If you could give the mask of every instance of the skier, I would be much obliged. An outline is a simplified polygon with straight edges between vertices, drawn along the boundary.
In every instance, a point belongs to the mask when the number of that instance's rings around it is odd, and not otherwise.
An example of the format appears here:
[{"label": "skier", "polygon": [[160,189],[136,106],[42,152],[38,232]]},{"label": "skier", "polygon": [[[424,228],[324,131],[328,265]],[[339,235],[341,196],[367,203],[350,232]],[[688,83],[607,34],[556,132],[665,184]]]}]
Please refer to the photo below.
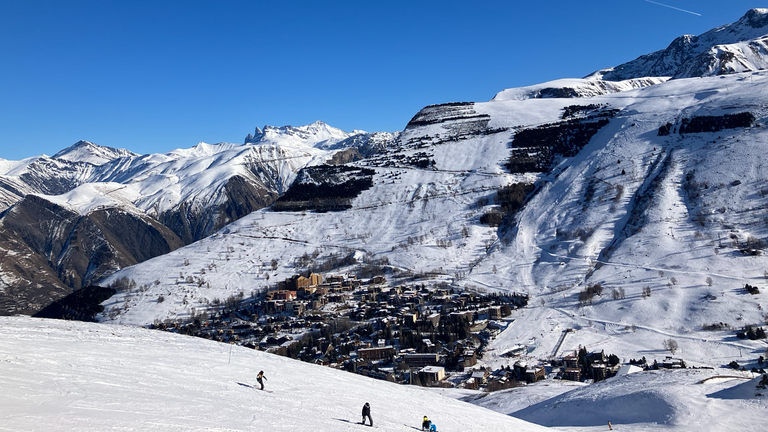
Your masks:
[{"label": "skier", "polygon": [[257,380],[261,387],[260,390],[264,390],[264,385],[263,380],[264,380],[268,379],[264,376],[264,372],[262,371],[260,371],[257,376]]},{"label": "skier", "polygon": [[361,424],[365,425],[366,416],[370,421],[370,426],[373,426],[373,421],[370,414],[370,407],[369,403],[366,402],[363,407],[362,410],[362,420]]},{"label": "skier", "polygon": [[422,431],[428,430],[430,426],[431,422],[426,415],[423,418],[422,427]]}]

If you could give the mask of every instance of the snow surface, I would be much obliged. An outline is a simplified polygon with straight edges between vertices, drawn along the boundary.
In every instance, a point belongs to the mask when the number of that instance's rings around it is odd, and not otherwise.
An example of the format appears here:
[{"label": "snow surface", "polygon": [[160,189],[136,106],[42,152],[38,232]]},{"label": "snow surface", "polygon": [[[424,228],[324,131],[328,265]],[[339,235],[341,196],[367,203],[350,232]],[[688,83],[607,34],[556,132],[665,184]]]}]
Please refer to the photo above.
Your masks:
[{"label": "snow surface", "polygon": [[96,145],[90,142],[81,140],[73,145],[55,154],[53,158],[78,162],[86,162],[95,165],[100,165],[122,157],[134,157],[139,155],[127,150]]},{"label": "snow surface", "polygon": [[[359,424],[362,405],[369,401],[375,428],[390,431],[420,430],[421,417],[427,414],[442,431],[487,431],[492,430],[543,431],[548,429],[414,386],[403,386],[249,349],[171,333],[126,327],[20,317],[0,317],[0,429],[31,431],[92,431],[119,430],[162,431],[281,431],[360,431],[368,428]],[[265,371],[267,392],[257,391],[255,376],[259,370]]]},{"label": "snow surface", "polygon": [[729,380],[710,379],[719,376],[717,372],[709,370],[661,370],[633,374],[610,379],[572,391],[512,413],[515,417],[552,427],[585,427],[584,430],[604,430],[610,421],[615,430],[630,431],[665,430],[698,431],[738,431],[763,430],[768,419],[768,392],[756,387],[760,378],[754,378],[747,373],[728,373]]},{"label": "snow surface", "polygon": [[28,165],[32,163],[41,158],[46,157],[45,155],[41,155],[23,159],[18,161],[8,160],[4,159],[0,159],[0,175],[9,176],[16,176],[20,174],[19,171],[24,169]]},{"label": "snow surface", "polygon": [[530,86],[506,89],[496,94],[492,101],[522,100],[536,98],[553,97],[546,92],[549,91],[560,91],[572,92],[573,95],[580,98],[604,95],[642,88],[662,83],[670,79],[666,77],[650,77],[648,78],[632,79],[618,82],[610,81],[605,81],[595,78],[576,79],[576,78],[556,80]]}]

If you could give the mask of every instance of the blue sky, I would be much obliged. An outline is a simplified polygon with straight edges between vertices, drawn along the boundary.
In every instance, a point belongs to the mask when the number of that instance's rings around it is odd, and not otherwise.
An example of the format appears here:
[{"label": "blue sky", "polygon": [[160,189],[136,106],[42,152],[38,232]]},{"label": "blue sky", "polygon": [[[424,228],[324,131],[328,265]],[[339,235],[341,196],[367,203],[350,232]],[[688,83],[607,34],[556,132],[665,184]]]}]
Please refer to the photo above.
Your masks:
[{"label": "blue sky", "polygon": [[45,153],[51,155],[81,139],[143,153],[164,152],[202,142],[239,142],[257,126],[304,125],[319,119],[344,130],[397,131],[424,105],[455,101],[487,101],[499,90],[568,77],[580,77],[666,47],[676,36],[699,33],[735,21],[756,4],[748,0],[669,0],[656,2],[697,13],[701,16],[641,0],[597,1],[396,1],[169,1],[69,1],[0,0],[0,158],[14,160]]}]

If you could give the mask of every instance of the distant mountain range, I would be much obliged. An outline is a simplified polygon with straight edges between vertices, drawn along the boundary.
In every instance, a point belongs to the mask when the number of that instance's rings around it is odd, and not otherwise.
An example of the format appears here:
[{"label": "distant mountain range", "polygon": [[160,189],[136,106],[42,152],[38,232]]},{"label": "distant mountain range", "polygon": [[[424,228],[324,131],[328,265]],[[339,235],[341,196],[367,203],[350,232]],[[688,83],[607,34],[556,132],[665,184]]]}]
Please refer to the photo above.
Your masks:
[{"label": "distant mountain range", "polygon": [[94,283],[107,274],[204,238],[234,220],[269,205],[285,192],[300,169],[332,159],[340,142],[350,141],[344,149],[358,148],[366,155],[393,139],[394,134],[347,133],[319,122],[307,126],[274,128],[269,126],[245,144],[199,144],[193,148],[175,150],[165,154],[138,155],[127,150],[115,149],[81,141],[51,157],[41,156],[20,161],[0,161],[0,225],[0,248],[8,252],[0,263],[4,281],[10,281],[0,295],[0,308],[6,313],[31,313],[73,290]]}]

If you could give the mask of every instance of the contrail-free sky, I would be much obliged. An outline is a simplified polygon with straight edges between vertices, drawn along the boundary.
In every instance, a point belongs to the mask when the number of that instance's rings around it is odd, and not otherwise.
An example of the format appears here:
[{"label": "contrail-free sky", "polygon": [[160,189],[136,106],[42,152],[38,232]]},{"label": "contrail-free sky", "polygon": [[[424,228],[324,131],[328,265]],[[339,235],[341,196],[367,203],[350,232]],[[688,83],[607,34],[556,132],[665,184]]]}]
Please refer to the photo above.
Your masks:
[{"label": "contrail-free sky", "polygon": [[684,12],[698,16],[702,16],[701,14],[683,9],[668,5],[649,0],[645,0],[646,2],[669,8],[680,11]]}]

